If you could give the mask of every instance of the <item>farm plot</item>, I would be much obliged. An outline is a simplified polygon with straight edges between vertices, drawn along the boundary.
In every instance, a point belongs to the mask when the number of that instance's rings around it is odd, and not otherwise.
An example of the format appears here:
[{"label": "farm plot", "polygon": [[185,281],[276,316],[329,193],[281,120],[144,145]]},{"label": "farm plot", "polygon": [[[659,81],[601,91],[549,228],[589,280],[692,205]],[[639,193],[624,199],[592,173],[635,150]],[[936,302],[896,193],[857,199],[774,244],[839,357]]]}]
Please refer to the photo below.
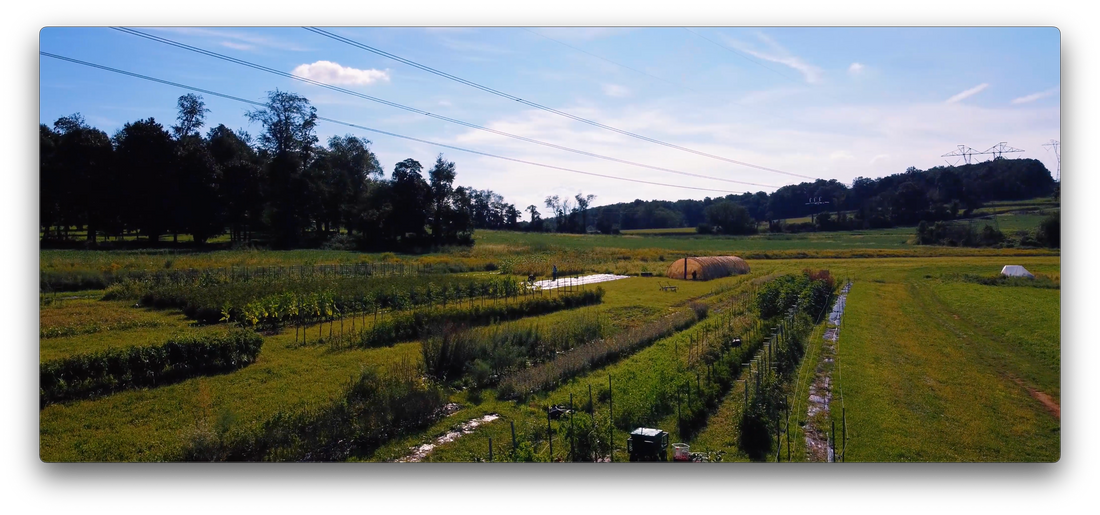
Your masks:
[{"label": "farm plot", "polygon": [[[40,412],[40,454],[44,461],[169,461],[183,459],[194,442],[231,442],[240,434],[252,434],[278,414],[314,413],[321,417],[334,398],[340,398],[350,379],[357,377],[364,366],[385,368],[403,363],[419,366],[421,354],[421,343],[413,341],[380,348],[335,350],[327,346],[303,346],[295,344],[295,333],[285,330],[265,337],[263,351],[253,365],[229,374],[189,379],[159,388],[124,391],[100,398],[47,406]],[[660,292],[654,280],[608,282],[608,301],[600,309],[618,313],[646,299],[644,306],[664,306],[706,293],[709,286],[697,285],[659,297],[660,303],[653,303],[654,292]],[[536,318],[543,327],[566,322],[573,313],[563,311]],[[467,403],[465,392],[455,394],[459,402]],[[314,325],[307,329],[315,332],[320,326]],[[376,453],[366,452],[367,460]]]},{"label": "farm plot", "polygon": [[[466,461],[487,459],[487,441],[492,436],[496,459],[512,461],[549,461],[607,459],[612,442],[616,442],[615,461],[627,459],[621,442],[634,424],[660,420],[677,414],[676,391],[682,394],[681,415],[689,421],[706,413],[709,398],[714,398],[717,390],[719,364],[708,361],[708,356],[720,356],[726,347],[725,328],[744,323],[733,313],[723,313],[744,300],[744,289],[748,284],[743,275],[730,283],[741,284],[742,288],[719,288],[723,293],[710,298],[717,311],[707,316],[706,321],[662,339],[614,363],[583,374],[564,383],[548,393],[532,395],[520,402],[483,398],[465,417],[470,418],[482,413],[497,413],[504,420],[478,428],[475,433],[458,441],[436,448],[427,461]],[[574,411],[565,418],[548,421],[546,407],[550,405],[569,406],[571,401]],[[377,454],[374,459],[395,459],[416,445],[407,440],[399,447]],[[511,431],[514,426],[517,436],[517,447],[513,452]]]},{"label": "farm plot", "polygon": [[[498,415],[455,440],[434,447],[423,461],[472,461],[488,459],[488,438],[492,436],[494,460],[533,461],[607,458],[612,447],[614,461],[626,461],[624,438],[635,423],[671,429],[674,441],[687,441],[694,450],[725,452],[722,461],[749,460],[738,448],[738,421],[744,402],[736,373],[732,387],[723,386],[711,356],[745,362],[753,355],[755,314],[736,312],[734,301],[762,279],[809,269],[829,269],[838,280],[851,276],[869,298],[850,297],[839,351],[847,408],[849,460],[980,460],[1058,458],[1058,422],[1031,391],[1059,400],[1056,289],[1042,290],[1020,308],[1034,314],[1029,324],[1013,330],[996,319],[1019,295],[1012,286],[990,286],[951,279],[960,274],[986,275],[1006,264],[1021,264],[1034,272],[1058,276],[1059,257],[990,254],[986,257],[850,259],[773,259],[752,261],[753,274],[707,282],[677,281],[678,292],[660,290],[657,278],[633,278],[599,284],[605,292],[599,305],[530,314],[515,322],[492,321],[479,331],[502,334],[516,328],[568,326],[582,329],[552,352],[536,352],[515,369],[492,353],[477,357],[490,367],[458,368],[442,382],[442,396],[422,388],[423,378],[380,396],[369,394],[372,380],[361,371],[414,370],[418,378],[425,376],[423,337],[376,347],[336,345],[341,323],[337,312],[309,319],[296,332],[294,319],[252,325],[264,331],[263,350],[253,364],[230,373],[187,379],[158,388],[122,391],[102,397],[46,406],[40,413],[40,454],[45,461],[148,461],[189,459],[396,460],[475,419]],[[612,338],[675,314],[692,312],[691,302],[707,303],[707,317],[606,360],[562,376],[516,400],[500,390],[498,380],[572,354],[595,339]],[[129,300],[95,303],[164,323],[40,340],[43,356],[54,343],[69,342],[55,356],[129,345],[163,342],[175,333],[225,329],[225,323],[193,328],[178,312],[135,310]],[[341,406],[400,405],[406,398],[424,400],[418,413],[385,412],[362,432],[324,432],[315,428],[359,416]],[[662,266],[656,251],[603,249],[595,253],[614,262],[624,255],[628,267]],[[447,307],[468,310],[521,305],[524,298],[480,296]],[[364,310],[354,319],[343,313],[345,334],[374,325],[374,312]],[[746,337],[737,357],[722,344],[730,330]],[[444,402],[462,405],[452,417],[440,418],[434,407]],[[248,441],[267,442],[263,455],[238,452]],[[419,306],[378,315],[380,319],[438,307]],[[565,415],[547,421],[547,405],[565,406]],[[786,433],[797,456],[798,420]],[[584,317],[598,317],[597,334],[585,331]],[[301,434],[304,445],[281,439],[283,434]],[[864,331],[853,335],[853,321],[862,316]],[[814,360],[821,350],[809,345],[806,360]],[[481,275],[472,281],[502,280],[501,276]],[[355,441],[352,447],[327,445],[334,441]],[[983,301],[987,311],[966,309]],[[303,331],[310,333],[309,344],[300,342]],[[388,433],[386,419],[399,421]],[[560,298],[560,289],[545,298]],[[1053,436],[1035,436],[1047,429]]]}]

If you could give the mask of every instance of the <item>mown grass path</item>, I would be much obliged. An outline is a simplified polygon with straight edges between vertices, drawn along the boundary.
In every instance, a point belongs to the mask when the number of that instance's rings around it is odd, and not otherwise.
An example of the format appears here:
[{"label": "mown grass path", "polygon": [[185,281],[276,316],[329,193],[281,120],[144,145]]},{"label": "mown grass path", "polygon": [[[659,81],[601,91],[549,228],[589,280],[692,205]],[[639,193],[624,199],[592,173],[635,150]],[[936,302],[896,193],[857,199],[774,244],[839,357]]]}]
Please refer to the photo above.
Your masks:
[{"label": "mown grass path", "polygon": [[[911,273],[892,281],[863,281],[850,293],[840,344],[841,385],[847,406],[847,461],[1056,461],[1060,454],[1060,423],[1009,376],[1013,372],[1022,374],[1034,367],[1020,367],[1026,360],[1026,351],[988,338],[934,297],[930,279]],[[1016,322],[1000,314],[996,323],[1004,327]],[[834,396],[833,412],[839,410],[839,396]],[[1006,295],[993,291],[991,296]]]}]

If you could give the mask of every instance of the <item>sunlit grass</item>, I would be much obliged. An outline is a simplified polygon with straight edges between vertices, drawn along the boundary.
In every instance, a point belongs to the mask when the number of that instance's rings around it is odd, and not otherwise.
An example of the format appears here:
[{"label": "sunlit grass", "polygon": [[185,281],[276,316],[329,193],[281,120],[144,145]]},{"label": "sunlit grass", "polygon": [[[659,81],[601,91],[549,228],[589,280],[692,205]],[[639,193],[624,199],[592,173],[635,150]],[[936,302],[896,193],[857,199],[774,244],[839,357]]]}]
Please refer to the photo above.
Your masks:
[{"label": "sunlit grass", "polygon": [[[839,375],[831,407],[835,419],[841,407],[846,407],[848,436],[847,461],[1056,461],[1060,454],[1060,422],[1009,377],[1015,357],[1010,348],[989,349],[990,341],[954,322],[955,314],[937,307],[934,302],[922,301],[921,275],[897,274],[888,280],[856,282],[849,297],[840,339]],[[993,324],[1007,326],[1015,322],[1003,314],[994,314]]]}]

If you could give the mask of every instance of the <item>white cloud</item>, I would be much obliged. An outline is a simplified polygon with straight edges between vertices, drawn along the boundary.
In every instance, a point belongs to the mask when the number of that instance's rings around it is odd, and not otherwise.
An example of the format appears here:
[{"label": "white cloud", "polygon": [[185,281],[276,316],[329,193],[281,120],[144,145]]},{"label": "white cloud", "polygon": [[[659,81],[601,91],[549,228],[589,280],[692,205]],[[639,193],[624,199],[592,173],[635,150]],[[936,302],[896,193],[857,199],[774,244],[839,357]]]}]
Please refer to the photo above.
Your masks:
[{"label": "white cloud", "polygon": [[822,73],[821,69],[806,62],[794,55],[775,41],[763,33],[757,33],[758,38],[770,47],[771,51],[764,51],[756,49],[740,41],[721,35],[722,39],[728,44],[740,51],[761,59],[785,65],[800,72],[808,83],[816,83],[820,81]]},{"label": "white cloud", "polygon": [[865,67],[865,66],[858,62],[853,62],[848,69],[849,74],[853,75],[857,75],[861,74]]},{"label": "white cloud", "polygon": [[953,96],[946,100],[946,103],[955,103],[974,95],[986,89],[989,85],[988,83],[983,83],[974,87],[961,92]]},{"label": "white cloud", "polygon": [[343,84],[366,85],[379,81],[389,82],[390,78],[388,70],[381,70],[371,69],[363,70],[349,67],[345,67],[330,61],[321,60],[313,63],[300,65],[292,71],[294,75],[331,84]]},{"label": "white cloud", "polygon": [[614,84],[602,84],[602,90],[607,96],[619,98],[627,96],[630,94],[630,91],[626,88],[622,86]]},{"label": "white cloud", "polygon": [[1050,89],[1016,98],[1011,101],[1011,104],[1020,104],[1027,103],[1057,94],[1060,92],[1060,86]]}]

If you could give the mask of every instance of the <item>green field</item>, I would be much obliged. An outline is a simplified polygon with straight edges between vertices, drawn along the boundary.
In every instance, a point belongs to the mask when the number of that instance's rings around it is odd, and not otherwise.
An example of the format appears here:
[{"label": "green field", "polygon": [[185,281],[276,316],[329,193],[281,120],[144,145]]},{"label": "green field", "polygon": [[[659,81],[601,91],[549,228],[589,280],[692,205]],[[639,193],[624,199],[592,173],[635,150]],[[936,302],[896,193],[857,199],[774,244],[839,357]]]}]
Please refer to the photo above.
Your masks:
[{"label": "green field", "polygon": [[[910,269],[868,274],[872,280],[858,282],[850,295],[840,343],[842,402],[834,396],[832,409],[847,408],[848,461],[1058,461],[1060,454],[1060,425],[1056,407],[1060,400],[1059,290],[987,286],[939,280],[937,276],[947,271],[978,271],[976,264],[946,268],[933,263],[923,263]],[[1058,272],[1058,260],[1022,260],[1029,270]],[[1041,402],[1043,393],[1049,396],[1052,403]],[[980,270],[988,275],[993,264]]]},{"label": "green field", "polygon": [[[854,282],[841,334],[832,407],[834,419],[845,413],[847,461],[1056,461],[1060,455],[1060,422],[1055,414],[1060,400],[1060,290],[1010,286],[988,286],[960,280],[961,274],[992,276],[1005,264],[1018,264],[1059,281],[1060,259],[1057,249],[970,249],[907,245],[911,228],[876,231],[735,237],[665,234],[604,236],[478,231],[476,246],[422,255],[378,254],[322,250],[181,252],[153,251],[41,251],[41,270],[98,273],[114,270],[279,266],[368,262],[453,263],[484,274],[547,275],[553,264],[563,273],[662,273],[671,261],[684,254],[733,254],[746,256],[752,273],[708,282],[676,281],[677,292],[661,291],[666,279],[637,277],[600,284],[606,293],[600,305],[527,318],[522,323],[545,327],[568,324],[577,317],[597,311],[618,330],[641,326],[686,309],[690,300],[709,303],[713,310],[728,309],[728,300],[777,274],[823,269]],[[158,461],[179,459],[197,435],[214,427],[223,434],[248,434],[279,413],[300,413],[329,405],[363,368],[417,365],[422,358],[420,342],[403,342],[387,347],[346,350],[296,345],[293,327],[266,334],[258,362],[233,372],[44,407],[40,415],[40,455],[44,461]],[[701,322],[522,401],[500,400],[495,390],[450,389],[447,395],[459,410],[424,427],[352,455],[352,460],[383,461],[399,459],[466,421],[491,413],[502,417],[431,451],[425,461],[488,460],[488,440],[492,437],[495,459],[567,460],[567,420],[553,421],[554,453],[548,451],[546,405],[587,403],[591,386],[594,414],[578,413],[603,436],[613,434],[614,461],[626,460],[625,439],[630,426],[645,423],[671,431],[672,438],[727,461],[749,461],[737,442],[743,398],[737,387],[725,395],[698,428],[682,435],[660,385],[697,380],[684,366],[689,342],[697,341],[707,325]],[[197,326],[178,311],[136,308],[126,301],[100,301],[103,291],[43,293],[40,314],[42,361],[126,346],[160,344],[175,335],[220,330],[227,324]],[[821,354],[819,325],[809,340],[803,369],[786,388],[797,409],[781,445],[791,442],[793,461],[807,460],[801,429],[806,420],[806,385]],[[524,448],[522,456],[511,456],[511,424]],[[1023,226],[1032,222],[1029,215],[1004,215],[1002,231],[1011,219]],[[618,425],[611,429],[607,420],[613,407]],[[306,330],[328,332],[327,325]]]}]

